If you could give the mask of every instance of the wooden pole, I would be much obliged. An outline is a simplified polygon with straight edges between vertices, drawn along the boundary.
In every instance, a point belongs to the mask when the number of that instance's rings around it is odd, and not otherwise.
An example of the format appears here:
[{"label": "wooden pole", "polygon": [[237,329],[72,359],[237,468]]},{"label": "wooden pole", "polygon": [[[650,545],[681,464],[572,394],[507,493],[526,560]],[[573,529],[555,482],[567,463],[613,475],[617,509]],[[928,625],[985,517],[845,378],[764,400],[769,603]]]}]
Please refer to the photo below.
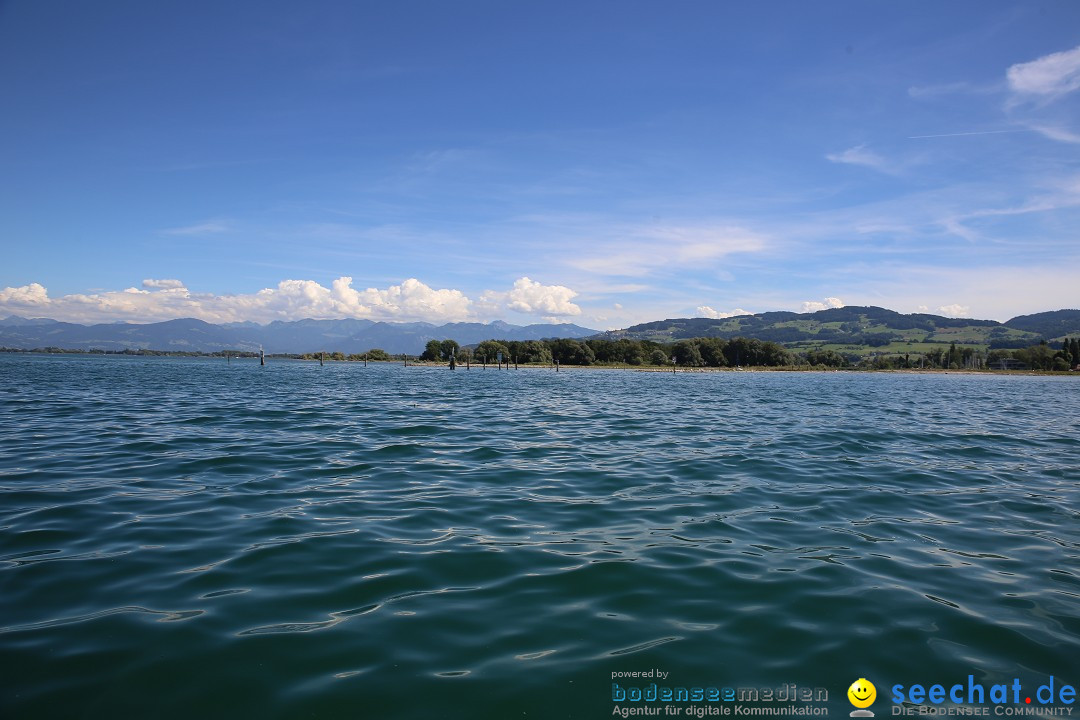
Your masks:
[{"label": "wooden pole", "polygon": [[323,352],[324,353],[320,353],[319,362],[320,362],[320,366],[324,366],[324,361],[325,353]]},{"label": "wooden pole", "polygon": [[265,355],[263,349],[260,349],[260,364],[261,366],[265,366]]}]

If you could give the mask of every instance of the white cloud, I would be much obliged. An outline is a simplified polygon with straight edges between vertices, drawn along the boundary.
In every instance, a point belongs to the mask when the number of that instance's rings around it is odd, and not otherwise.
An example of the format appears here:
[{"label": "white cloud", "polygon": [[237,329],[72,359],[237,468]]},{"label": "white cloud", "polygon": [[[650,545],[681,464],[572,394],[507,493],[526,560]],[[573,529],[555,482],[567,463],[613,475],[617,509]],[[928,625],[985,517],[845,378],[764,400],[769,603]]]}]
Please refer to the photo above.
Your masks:
[{"label": "white cloud", "polygon": [[705,305],[696,307],[696,317],[715,319],[723,319],[743,315],[748,315],[752,314],[751,312],[740,308],[737,308],[730,312],[724,312],[718,311],[711,307]]},{"label": "white cloud", "polygon": [[868,167],[883,172],[888,172],[892,170],[885,158],[872,151],[867,149],[865,145],[859,145],[839,153],[830,153],[825,156],[831,163],[846,164]]},{"label": "white cloud", "polygon": [[1076,90],[1080,87],[1080,46],[1074,49],[1050,54],[1029,62],[1015,64],[1008,68],[1006,75],[1010,89],[1019,94],[1043,96],[1051,99]]},{"label": "white cloud", "polygon": [[802,312],[814,312],[827,309],[844,307],[844,302],[840,299],[836,297],[826,297],[823,302],[811,301],[806,301],[802,303]]},{"label": "white cloud", "polygon": [[185,289],[182,281],[175,279],[144,279],[142,282],[142,288],[150,290],[154,289],[165,290],[165,289],[174,290]]},{"label": "white cloud", "polygon": [[949,305],[943,306],[937,308],[937,313],[946,317],[961,318],[966,318],[970,317],[970,307],[957,304],[953,304]]},{"label": "white cloud", "polygon": [[1054,107],[1057,100],[1080,89],[1080,46],[1070,50],[1046,55],[1029,62],[1012,65],[1006,72],[1007,83],[1011,92],[1005,104],[1005,109],[1017,123],[1053,141],[1080,145],[1080,135],[1072,127],[1075,121],[1075,109],[1059,104]]},{"label": "white cloud", "polygon": [[581,315],[581,308],[570,301],[578,294],[567,287],[555,285],[547,286],[531,280],[527,277],[522,277],[515,281],[514,285],[510,292],[506,294],[505,302],[508,309],[521,313],[530,314],[543,312],[555,316]]},{"label": "white cloud", "polygon": [[506,310],[545,317],[545,322],[580,314],[582,309],[570,301],[577,293],[569,288],[557,285],[546,286],[523,276],[506,292],[487,291],[475,302],[459,290],[433,288],[414,278],[386,288],[355,289],[350,276],[336,278],[328,288],[313,280],[283,280],[275,287],[248,294],[223,295],[190,292],[180,280],[145,280],[142,288],[49,297],[46,288],[37,283],[0,289],[0,313],[45,315],[55,319],[77,322],[109,322],[119,320],[150,322],[190,316],[211,322],[294,320],[306,318],[327,319],[350,317],[390,321],[427,321],[436,323],[488,319]]},{"label": "white cloud", "polygon": [[[414,278],[408,279],[401,284],[382,290],[374,288],[358,291],[351,287],[352,277],[341,277],[333,281],[331,290],[327,291],[329,298],[328,302],[332,308],[327,314],[336,317],[369,317],[387,319],[420,319],[435,322],[461,321],[469,318],[471,302],[462,292],[454,289],[434,289]],[[311,281],[286,281],[303,284],[299,291],[304,298],[316,297],[323,298],[323,293],[326,289]]]},{"label": "white cloud", "polygon": [[15,288],[9,287],[0,290],[0,306],[13,312],[23,309],[35,309],[49,302],[46,288],[36,282],[25,286]]}]

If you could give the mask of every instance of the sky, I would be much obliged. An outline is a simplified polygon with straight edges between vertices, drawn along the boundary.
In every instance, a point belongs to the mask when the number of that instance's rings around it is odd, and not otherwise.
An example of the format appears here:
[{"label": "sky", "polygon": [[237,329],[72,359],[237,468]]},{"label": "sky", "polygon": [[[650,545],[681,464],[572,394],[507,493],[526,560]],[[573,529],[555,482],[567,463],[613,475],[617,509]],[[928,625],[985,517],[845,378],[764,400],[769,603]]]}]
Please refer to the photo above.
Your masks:
[{"label": "sky", "polygon": [[91,3],[0,0],[0,313],[80,322],[147,322],[186,316],[222,322],[352,317],[396,321],[569,322],[609,330],[657,319],[860,305],[996,320],[1080,304],[1080,4],[1071,0],[1010,2],[714,2],[296,1],[110,0]]}]

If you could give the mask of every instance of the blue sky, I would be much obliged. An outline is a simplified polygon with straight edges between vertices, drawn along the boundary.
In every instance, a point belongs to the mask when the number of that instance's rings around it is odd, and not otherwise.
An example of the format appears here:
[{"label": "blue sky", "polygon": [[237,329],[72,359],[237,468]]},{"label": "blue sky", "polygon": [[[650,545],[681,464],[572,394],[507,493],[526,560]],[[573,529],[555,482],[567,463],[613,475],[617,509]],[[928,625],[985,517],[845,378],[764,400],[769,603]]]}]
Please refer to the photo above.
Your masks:
[{"label": "blue sky", "polygon": [[1073,2],[472,2],[142,2],[55,3],[0,1],[0,312],[81,321],[146,321],[185,316],[221,321],[353,316],[383,320],[565,322],[606,329],[662,318],[873,304],[900,310],[997,319],[1079,305],[1080,229],[1080,4]]}]

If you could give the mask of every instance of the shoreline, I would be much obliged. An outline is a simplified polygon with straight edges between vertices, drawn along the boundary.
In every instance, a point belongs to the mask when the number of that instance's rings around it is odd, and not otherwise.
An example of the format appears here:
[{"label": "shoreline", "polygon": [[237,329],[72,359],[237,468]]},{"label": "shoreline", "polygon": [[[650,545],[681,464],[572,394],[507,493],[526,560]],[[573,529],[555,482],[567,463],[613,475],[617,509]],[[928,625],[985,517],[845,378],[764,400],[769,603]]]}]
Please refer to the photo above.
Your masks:
[{"label": "shoreline", "polygon": [[[594,370],[621,370],[637,372],[676,374],[689,373],[737,373],[748,372],[753,373],[776,372],[807,373],[841,373],[918,374],[991,375],[1014,376],[1080,376],[1079,371],[974,369],[944,369],[938,368],[880,369],[828,368],[805,366],[751,366],[738,368],[726,367],[679,367],[673,372],[671,367],[618,365],[573,365],[559,364],[559,370],[589,371]],[[447,362],[410,361],[409,366],[450,369]],[[556,371],[553,365],[521,364],[511,369]],[[466,366],[459,364],[456,369],[464,370]],[[498,365],[489,365],[494,369],[499,370]],[[483,368],[480,364],[472,367]],[[348,361],[332,361],[339,363]]]},{"label": "shoreline", "polygon": [[[674,373],[671,366],[637,366],[622,364],[579,365],[559,364],[559,371],[587,371],[610,370],[668,374],[746,372],[816,373],[934,374],[1014,376],[1080,377],[1080,371],[975,369],[913,368],[833,368],[806,366],[750,366],[737,368],[727,367],[696,367],[676,366]],[[116,351],[104,352],[69,350],[57,352],[3,348],[0,353],[5,355],[78,356],[139,358],[159,359],[178,358],[217,360],[226,359],[225,354],[152,351],[145,353]],[[318,358],[302,358],[290,353],[266,354],[266,360],[318,363]],[[448,362],[419,361],[409,359],[408,367],[440,368],[449,369]],[[522,363],[512,369],[555,372],[555,365]],[[365,361],[373,364],[405,366],[402,359]],[[360,360],[335,360],[324,358],[325,364],[365,364]],[[232,355],[233,360],[258,360],[258,354],[248,354]],[[472,371],[463,364],[458,364],[457,369]],[[482,365],[473,363],[472,367],[487,369]],[[499,370],[498,364],[490,364],[491,369]],[[509,369],[504,363],[502,370]]]}]

